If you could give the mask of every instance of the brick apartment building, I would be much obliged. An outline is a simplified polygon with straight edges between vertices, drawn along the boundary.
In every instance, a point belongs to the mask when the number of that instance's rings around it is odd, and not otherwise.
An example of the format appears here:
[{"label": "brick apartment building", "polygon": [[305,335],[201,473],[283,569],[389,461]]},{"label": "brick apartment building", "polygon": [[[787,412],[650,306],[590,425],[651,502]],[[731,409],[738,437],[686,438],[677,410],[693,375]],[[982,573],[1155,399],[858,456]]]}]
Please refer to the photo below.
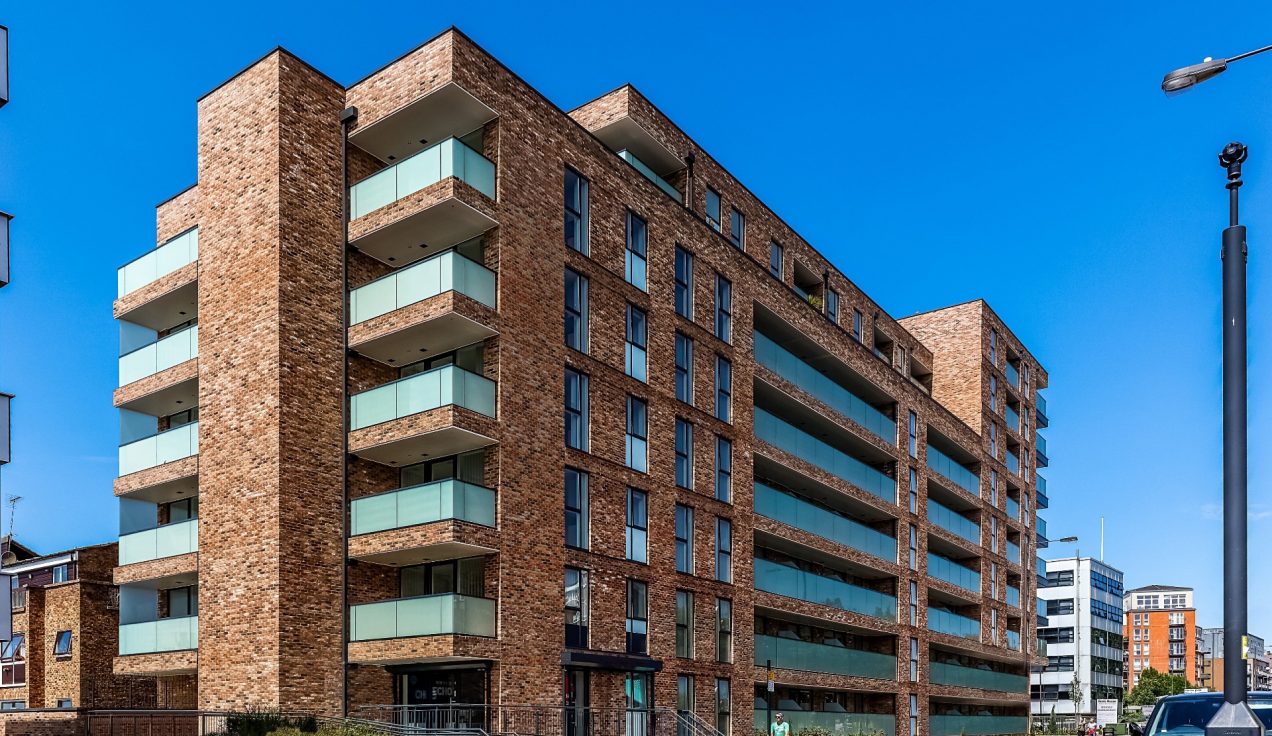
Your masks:
[{"label": "brick apartment building", "polygon": [[1164,673],[1184,675],[1190,683],[1196,683],[1202,678],[1202,660],[1198,653],[1203,643],[1197,628],[1192,588],[1162,585],[1151,585],[1126,591],[1124,601],[1127,660],[1127,692],[1135,686],[1139,673],[1150,667]]},{"label": "brick apartment building", "polygon": [[614,711],[631,734],[647,727],[646,712],[680,712],[682,729],[748,734],[780,709],[796,724],[903,734],[1018,733],[1025,729],[1036,611],[1035,548],[1046,545],[1042,480],[1045,370],[983,300],[894,320],[630,85],[566,113],[453,28],[347,88],[281,49],[266,55],[198,101],[198,183],[157,207],[157,248],[120,269],[115,315],[122,323],[120,478],[120,637],[115,672],[189,678],[204,709],[268,706],[325,712],[438,714],[440,704],[491,704],[501,718],[556,709],[568,734]]},{"label": "brick apartment building", "polygon": [[[1217,691],[1223,691],[1225,678],[1225,669],[1224,629],[1220,627],[1198,627],[1200,642],[1198,653],[1200,674],[1196,682],[1198,686]],[[1253,635],[1247,635],[1246,683],[1249,690],[1272,690],[1272,658],[1267,651],[1264,638]]]},{"label": "brick apartment building", "polygon": [[108,706],[123,703],[110,699],[120,691],[118,679],[111,672],[118,634],[116,589],[111,580],[117,545],[113,542],[41,556],[7,536],[0,541],[0,551],[5,557],[3,569],[11,585],[13,638],[0,644],[0,710],[31,708],[69,708],[92,704]]}]

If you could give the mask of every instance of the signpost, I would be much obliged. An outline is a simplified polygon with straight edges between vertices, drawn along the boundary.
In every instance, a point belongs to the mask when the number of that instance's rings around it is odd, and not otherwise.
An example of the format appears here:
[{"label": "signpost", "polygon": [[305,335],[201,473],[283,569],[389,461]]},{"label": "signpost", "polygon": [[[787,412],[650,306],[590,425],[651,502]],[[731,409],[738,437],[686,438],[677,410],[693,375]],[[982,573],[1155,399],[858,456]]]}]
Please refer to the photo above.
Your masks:
[{"label": "signpost", "polygon": [[1116,699],[1098,699],[1095,701],[1096,721],[1097,726],[1104,726],[1118,723],[1120,701]]}]

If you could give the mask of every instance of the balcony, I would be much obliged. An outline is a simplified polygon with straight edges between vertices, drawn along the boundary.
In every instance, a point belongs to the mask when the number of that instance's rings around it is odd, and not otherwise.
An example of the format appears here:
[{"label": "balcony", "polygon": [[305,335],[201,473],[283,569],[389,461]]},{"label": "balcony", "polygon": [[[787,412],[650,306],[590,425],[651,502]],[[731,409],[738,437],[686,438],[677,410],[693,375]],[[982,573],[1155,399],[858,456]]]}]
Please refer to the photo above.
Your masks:
[{"label": "balcony", "polygon": [[979,476],[966,468],[948,455],[929,444],[926,451],[927,466],[941,476],[972,495],[979,496]]},{"label": "balcony", "polygon": [[1049,542],[1047,536],[1047,524],[1044,518],[1037,517],[1036,521],[1037,541],[1037,547],[1041,549],[1049,546]]},{"label": "balcony", "polygon": [[1004,414],[1007,426],[1014,432],[1018,434],[1020,431],[1020,417],[1017,411],[1010,406],[1006,406]]},{"label": "balcony", "polygon": [[929,681],[933,684],[973,688],[1018,694],[1027,691],[1029,682],[1027,676],[940,662],[931,662],[929,666]]},{"label": "balcony", "polygon": [[198,454],[198,422],[193,422],[124,445],[119,448],[119,475],[123,476],[193,456]]},{"label": "balcony", "polygon": [[952,560],[930,552],[927,557],[929,575],[943,581],[968,591],[979,594],[981,589],[979,572],[964,566]]},{"label": "balcony", "polygon": [[1010,450],[1005,450],[1005,464],[1008,470],[1014,475],[1019,476],[1020,474],[1020,463],[1018,455]]},{"label": "balcony", "polygon": [[1019,545],[1008,541],[1006,543],[1006,558],[1011,562],[1018,565],[1022,564],[1021,561],[1021,551]]},{"label": "balcony", "polygon": [[495,525],[496,494],[495,490],[453,479],[448,479],[355,499],[351,504],[351,536],[365,534],[446,520],[464,521],[491,527]]},{"label": "balcony", "polygon": [[1037,509],[1044,509],[1049,508],[1049,498],[1047,494],[1047,481],[1045,477],[1039,475],[1035,475],[1037,504]]},{"label": "balcony", "polygon": [[1006,603],[1011,606],[1018,608],[1020,608],[1020,588],[1008,585],[1006,588]]},{"label": "balcony", "polygon": [[456,405],[491,417],[495,417],[495,382],[489,379],[453,365],[448,365],[389,383],[351,397],[351,429],[356,430],[449,405]]},{"label": "balcony", "polygon": [[163,371],[197,357],[198,353],[198,327],[195,325],[167,336],[119,357],[119,385],[124,386]]},{"label": "balcony", "polygon": [[927,508],[929,520],[941,528],[958,536],[977,546],[981,544],[981,532],[978,524],[955,511],[934,500],[929,497]]},{"label": "balcony", "polygon": [[895,421],[830,377],[760,332],[754,332],[754,353],[758,363],[861,426],[886,443],[895,446],[897,442],[897,430]]},{"label": "balcony", "polygon": [[929,608],[927,620],[929,630],[936,632],[974,640],[980,640],[980,621],[941,609]]},{"label": "balcony", "polygon": [[355,289],[350,294],[350,345],[363,355],[384,363],[408,364],[417,358],[420,346],[427,346],[433,354],[442,353],[492,337],[498,333],[487,324],[487,315],[460,300],[426,306],[416,314],[395,315],[390,322],[372,320],[452,292],[491,309],[496,306],[496,278],[493,272],[452,249],[438,254]]},{"label": "balcony", "polygon": [[126,565],[186,554],[198,551],[198,519],[191,519],[186,521],[121,535],[119,539],[118,550],[119,565]]},{"label": "balcony", "polygon": [[755,586],[758,590],[890,621],[896,621],[896,598],[890,595],[826,577],[768,560],[756,558],[754,562]]},{"label": "balcony", "polygon": [[1013,521],[1022,521],[1021,516],[1020,503],[1009,497],[1005,499],[1005,510],[1009,519]]},{"label": "balcony", "polygon": [[[790,733],[796,734],[806,730],[836,734],[863,734],[889,736],[895,736],[895,715],[887,714],[815,711],[805,711],[786,708],[781,711],[786,723],[790,724]],[[769,726],[772,722],[772,713],[757,706],[753,713],[753,733],[769,733]],[[713,728],[710,728],[708,733],[720,733]]]},{"label": "balcony", "polygon": [[187,616],[124,624],[119,626],[119,652],[121,656],[196,649],[198,645],[198,616]]},{"label": "balcony", "polygon": [[197,260],[198,256],[198,228],[188,231],[162,244],[155,249],[127,264],[118,270],[118,297],[123,297]]},{"label": "balcony", "polygon": [[639,172],[655,184],[678,203],[683,201],[681,192],[674,187],[628,150],[624,149],[617,152],[618,156],[634,166]]},{"label": "balcony", "polygon": [[[350,402],[350,451],[365,459],[384,464],[410,464],[426,453],[433,457],[457,454],[494,444],[496,389],[495,382],[454,365],[447,365],[386,384],[352,396]],[[418,416],[435,410],[441,413],[435,416]]]},{"label": "balcony", "polygon": [[754,433],[758,439],[793,455],[869,493],[890,503],[895,503],[896,495],[895,480],[858,459],[794,426],[757,406],[754,410]]},{"label": "balcony", "polygon": [[835,513],[794,495],[771,487],[756,480],[754,484],[754,505],[756,513],[762,516],[845,546],[850,547],[890,562],[896,562],[897,544],[895,539],[853,519]]},{"label": "balcony", "polygon": [[1008,383],[1014,387],[1020,388],[1020,376],[1018,368],[1009,361],[1005,366],[1005,373]]},{"label": "balcony", "polygon": [[438,635],[461,635],[491,637],[495,636],[495,600],[455,594],[441,594],[392,600],[352,606],[350,610],[350,641],[364,641]]},{"label": "balcony", "polygon": [[935,736],[994,736],[1004,734],[1022,734],[1029,732],[1029,716],[975,716],[953,715],[932,715],[929,719],[930,735]]},{"label": "balcony", "polygon": [[764,635],[755,635],[754,661],[757,666],[764,666],[771,661],[773,668],[872,678],[893,681],[896,677],[896,656],[890,655],[793,639]]},{"label": "balcony", "polygon": [[[391,265],[401,265],[480,235],[497,224],[490,213],[490,206],[496,195],[496,168],[494,163],[455,138],[447,138],[385,168],[353,185],[350,190],[350,242],[367,254]],[[471,190],[460,187],[444,187],[428,195],[422,195],[396,208],[380,213],[370,220],[355,224],[360,218],[404,200],[427,188],[452,178],[466,184]],[[472,189],[484,196],[485,200],[468,194]]]},{"label": "balcony", "polygon": [[1049,420],[1046,413],[1047,409],[1047,403],[1045,398],[1040,392],[1035,395],[1035,406],[1037,419],[1036,424],[1038,428],[1044,428],[1049,426]]},{"label": "balcony", "polygon": [[1045,436],[1037,435],[1036,440],[1036,449],[1037,467],[1047,467],[1049,463],[1047,452],[1047,444]]}]

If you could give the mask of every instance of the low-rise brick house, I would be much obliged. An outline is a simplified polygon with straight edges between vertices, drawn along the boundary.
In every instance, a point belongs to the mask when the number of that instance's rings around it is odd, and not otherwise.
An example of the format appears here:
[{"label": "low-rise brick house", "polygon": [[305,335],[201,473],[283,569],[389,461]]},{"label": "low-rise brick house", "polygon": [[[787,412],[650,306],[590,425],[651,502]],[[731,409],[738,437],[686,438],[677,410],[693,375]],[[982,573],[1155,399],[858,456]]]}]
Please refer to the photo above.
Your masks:
[{"label": "low-rise brick house", "polygon": [[8,575],[12,586],[12,621],[14,636],[0,648],[0,709],[80,707],[113,681],[112,664],[117,644],[117,590],[111,579],[118,544],[113,542],[42,555],[5,536],[0,548],[5,556],[2,572]]},{"label": "low-rise brick house", "polygon": [[696,733],[750,734],[781,710],[795,726],[895,734],[1024,732],[1036,612],[1035,549],[1045,544],[1043,479],[1046,371],[983,300],[895,320],[635,89],[625,85],[567,114],[457,30],[449,30],[351,86],[341,84],[279,48],[198,100],[198,183],[157,207],[157,248],[121,268],[114,314],[122,323],[121,385],[114,395],[126,441],[120,450],[120,653],[114,671],[191,677],[204,710],[258,706],[469,722],[518,731],[520,716],[573,733],[643,732],[658,712]]}]

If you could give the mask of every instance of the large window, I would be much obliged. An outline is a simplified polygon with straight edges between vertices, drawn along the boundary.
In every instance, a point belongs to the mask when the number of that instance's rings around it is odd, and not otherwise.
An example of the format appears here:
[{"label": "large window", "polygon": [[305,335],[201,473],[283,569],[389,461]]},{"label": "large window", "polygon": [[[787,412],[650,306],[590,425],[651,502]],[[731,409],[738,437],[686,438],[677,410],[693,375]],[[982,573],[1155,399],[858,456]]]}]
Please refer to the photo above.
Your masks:
[{"label": "large window", "polygon": [[861,344],[863,338],[863,315],[861,311],[854,308],[851,334],[854,340]]},{"label": "large window", "polygon": [[717,517],[715,539],[716,544],[715,553],[715,575],[717,580],[724,582],[732,582],[732,536],[730,520],[722,517]]},{"label": "large window", "polygon": [[567,167],[564,176],[564,236],[566,246],[586,255],[589,251],[588,214],[589,207],[588,198],[588,181],[575,171]]},{"label": "large window", "polygon": [[626,550],[627,559],[642,563],[647,563],[648,513],[647,492],[629,487],[627,491]]},{"label": "large window", "polygon": [[732,445],[730,440],[722,436],[717,436],[715,450],[715,499],[728,503],[731,499],[732,461]]},{"label": "large window", "polygon": [[919,657],[918,638],[910,638],[909,657],[909,678],[912,683],[918,681]]},{"label": "large window", "polygon": [[722,355],[716,355],[715,394],[715,417],[726,422],[731,422],[731,405],[732,385],[731,362]]},{"label": "large window", "polygon": [[682,590],[678,590],[676,594],[676,627],[675,634],[676,656],[682,658],[693,658],[694,597],[692,592]]},{"label": "large window", "polygon": [[745,250],[745,216],[735,208],[731,208],[730,227],[729,240],[735,247]]},{"label": "large window", "polygon": [[589,477],[587,473],[567,466],[565,470],[565,542],[567,546],[582,549],[589,549],[589,513],[588,509]]},{"label": "large window", "polygon": [[21,685],[26,683],[26,650],[24,634],[15,632],[12,639],[8,640],[0,652],[0,685]]},{"label": "large window", "polygon": [[676,571],[693,575],[693,508],[677,503],[675,510],[675,547]]},{"label": "large window", "polygon": [[1071,597],[1070,599],[1055,599],[1047,601],[1046,612],[1046,616],[1068,615],[1074,613],[1074,601]]},{"label": "large window", "polygon": [[722,275],[716,273],[715,296],[715,321],[714,325],[715,335],[726,342],[731,342],[732,311],[731,304],[731,282]]},{"label": "large window", "polygon": [[722,598],[716,598],[716,657],[718,662],[731,663],[733,659],[733,621],[731,600]]},{"label": "large window", "polygon": [[689,404],[693,404],[693,340],[682,333],[677,332],[675,336],[675,393],[678,400]]},{"label": "large window", "polygon": [[913,411],[908,411],[908,452],[911,457],[917,458],[917,445],[918,423],[917,414]]},{"label": "large window", "polygon": [[626,635],[626,653],[641,654],[647,653],[648,601],[647,583],[629,578],[627,582]]},{"label": "large window", "polygon": [[[678,714],[687,719],[689,715],[694,713],[696,700],[695,693],[695,679],[693,675],[680,674],[677,678],[677,708]],[[686,726],[679,726],[677,730],[677,736],[688,736],[689,730]]]},{"label": "large window", "polygon": [[625,464],[629,467],[640,472],[647,472],[647,462],[648,412],[646,400],[628,394],[626,402]]},{"label": "large window", "polygon": [[646,242],[647,234],[646,220],[629,211],[626,220],[626,235],[625,276],[627,281],[641,290],[647,290],[646,270],[647,246]]},{"label": "large window", "polygon": [[909,469],[909,481],[908,485],[909,497],[909,511],[912,513],[917,513],[918,503],[918,481],[917,470],[911,466]]},{"label": "large window", "polygon": [[568,267],[565,271],[564,286],[565,301],[564,318],[565,345],[581,352],[588,352],[588,279]]},{"label": "large window", "polygon": [[694,258],[692,254],[681,246],[677,244],[675,252],[675,307],[677,314],[688,319],[693,319],[693,282]]},{"label": "large window", "polygon": [[677,416],[675,423],[675,478],[677,486],[688,489],[693,489],[693,424]]},{"label": "large window", "polygon": [[587,648],[589,644],[588,632],[589,606],[589,590],[588,571],[567,567],[565,571],[565,631],[566,647]]},{"label": "large window", "polygon": [[731,695],[730,680],[723,678],[716,678],[716,706],[715,710],[716,724],[716,730],[723,736],[731,736]]},{"label": "large window", "polygon": [[626,318],[625,366],[626,374],[642,382],[647,381],[647,325],[646,312],[632,304],[628,304]]},{"label": "large window", "polygon": [[565,443],[568,447],[588,452],[589,446],[589,377],[568,367],[565,371],[565,404],[564,411]]},{"label": "large window", "polygon": [[705,205],[706,218],[708,225],[718,232],[721,230],[721,201],[719,193],[707,186]]}]

